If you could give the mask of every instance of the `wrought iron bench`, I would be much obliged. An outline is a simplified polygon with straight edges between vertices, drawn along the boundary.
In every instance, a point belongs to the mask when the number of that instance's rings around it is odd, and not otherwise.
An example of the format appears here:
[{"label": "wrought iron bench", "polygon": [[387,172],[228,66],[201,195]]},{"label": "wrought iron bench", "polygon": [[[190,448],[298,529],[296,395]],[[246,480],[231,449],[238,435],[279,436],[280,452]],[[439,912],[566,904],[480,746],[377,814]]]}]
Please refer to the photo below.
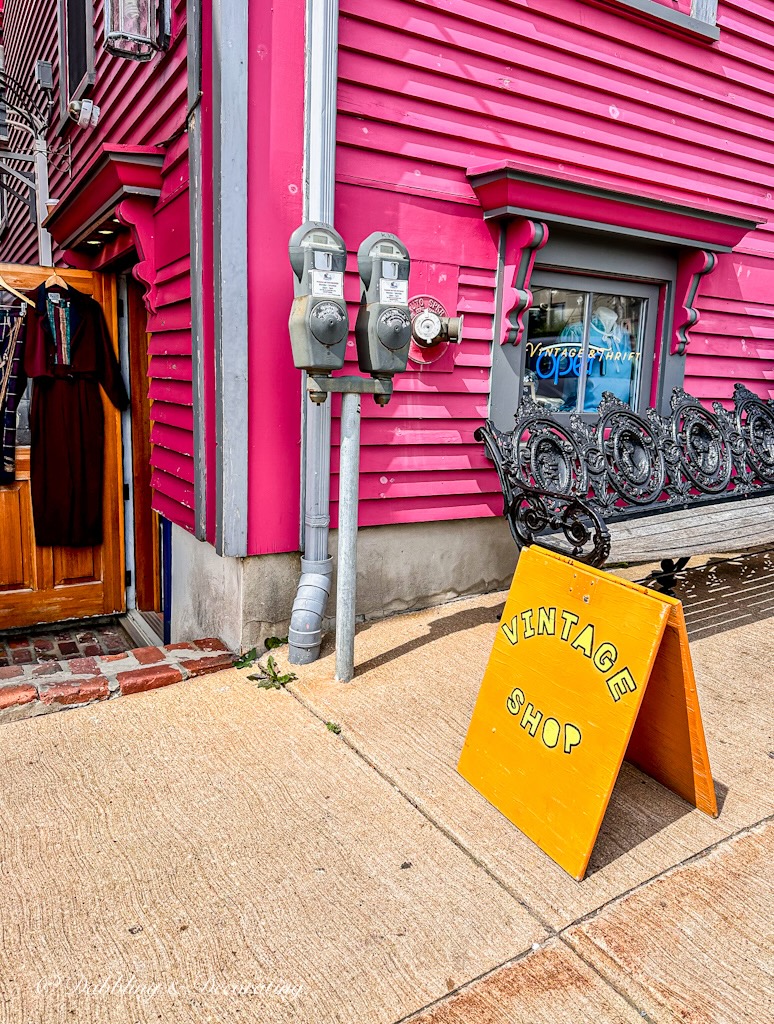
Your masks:
[{"label": "wrought iron bench", "polygon": [[683,567],[691,555],[748,550],[774,542],[774,401],[763,401],[741,384],[735,384],[732,411],[715,403],[711,412],[680,388],[673,389],[670,415],[661,417],[653,408],[641,417],[607,391],[592,424],[573,414],[559,418],[525,392],[512,431],[502,432],[489,420],[474,432],[497,468],[504,497],[504,512],[518,547],[535,543],[594,565],[661,561],[666,574]]}]

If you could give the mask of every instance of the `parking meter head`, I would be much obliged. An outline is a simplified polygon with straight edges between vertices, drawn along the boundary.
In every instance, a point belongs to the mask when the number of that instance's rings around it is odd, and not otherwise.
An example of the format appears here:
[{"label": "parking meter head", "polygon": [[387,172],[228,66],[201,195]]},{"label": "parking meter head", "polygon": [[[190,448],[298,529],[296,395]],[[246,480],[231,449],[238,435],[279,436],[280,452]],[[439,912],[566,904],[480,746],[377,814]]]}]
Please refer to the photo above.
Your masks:
[{"label": "parking meter head", "polygon": [[329,225],[319,222],[307,221],[294,231],[289,241],[289,256],[294,278],[294,298],[289,320],[289,328],[294,361],[297,368],[316,374],[328,374],[343,367],[349,323],[343,291],[344,273],[346,265],[346,248],[342,237]]},{"label": "parking meter head", "polygon": [[410,260],[407,248],[395,235],[384,232],[374,232],[363,241],[358,250],[358,269],[361,280],[361,300],[355,329],[359,366],[362,371],[374,377],[390,377],[405,370],[411,338],[411,319],[408,306],[408,284]]}]

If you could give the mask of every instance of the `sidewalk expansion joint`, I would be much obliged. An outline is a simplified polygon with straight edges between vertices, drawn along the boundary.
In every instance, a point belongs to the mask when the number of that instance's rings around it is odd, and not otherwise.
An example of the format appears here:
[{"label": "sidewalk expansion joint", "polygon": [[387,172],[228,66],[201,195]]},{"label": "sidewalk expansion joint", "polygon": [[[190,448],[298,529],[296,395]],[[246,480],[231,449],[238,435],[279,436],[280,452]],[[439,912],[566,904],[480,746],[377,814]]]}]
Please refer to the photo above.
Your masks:
[{"label": "sidewalk expansion joint", "polygon": [[424,1014],[444,1004],[500,971],[514,966],[536,952],[535,947],[530,947],[511,958],[462,983],[453,989],[404,1016],[392,1022],[392,1024],[409,1024]]},{"label": "sidewalk expansion joint", "polygon": [[774,814],[765,817],[753,823],[746,825],[708,845],[677,864],[668,867],[615,896],[588,913],[574,920],[556,931],[558,937],[563,938],[564,934],[570,930],[591,921],[608,908],[617,904],[626,898],[646,888],[656,881],[669,876],[705,858],[721,847],[774,821]]},{"label": "sidewalk expansion joint", "polygon": [[601,982],[611,990],[628,1005],[648,1024],[658,1024],[655,1020],[635,1002],[629,994],[621,987],[615,983],[601,971],[597,965],[582,954],[570,944],[561,932],[557,937],[567,949],[599,978]]}]

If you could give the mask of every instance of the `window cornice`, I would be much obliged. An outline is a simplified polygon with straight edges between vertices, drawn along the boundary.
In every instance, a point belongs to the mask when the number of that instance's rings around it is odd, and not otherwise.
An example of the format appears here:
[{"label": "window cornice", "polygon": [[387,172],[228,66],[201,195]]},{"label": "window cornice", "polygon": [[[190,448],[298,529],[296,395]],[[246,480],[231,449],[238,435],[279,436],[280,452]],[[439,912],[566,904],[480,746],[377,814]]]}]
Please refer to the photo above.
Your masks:
[{"label": "window cornice", "polygon": [[467,176],[487,219],[525,217],[533,220],[564,224],[582,229],[643,238],[685,247],[696,247],[719,252],[728,252],[763,221],[738,218],[709,208],[692,207],[667,201],[647,194],[616,191],[590,177],[554,177],[531,170],[511,160],[469,167]]}]

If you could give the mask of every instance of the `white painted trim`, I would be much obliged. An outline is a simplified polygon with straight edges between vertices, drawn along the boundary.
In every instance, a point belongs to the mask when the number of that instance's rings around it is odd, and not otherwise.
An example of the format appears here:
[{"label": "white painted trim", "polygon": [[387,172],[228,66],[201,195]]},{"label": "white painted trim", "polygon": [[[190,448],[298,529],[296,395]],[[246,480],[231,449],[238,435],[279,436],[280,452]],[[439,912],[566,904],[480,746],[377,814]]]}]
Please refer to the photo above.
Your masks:
[{"label": "white painted trim", "polygon": [[309,0],[307,7],[307,21],[304,170],[305,176],[304,207],[304,220],[313,220],[333,224],[335,184],[337,67],[338,55],[338,0]]},{"label": "white painted trim", "polygon": [[216,505],[216,549],[221,555],[240,556],[247,555],[248,491],[248,261],[247,216],[248,190],[248,4],[232,0],[214,0],[212,7],[213,27],[213,134],[216,434],[217,450]]}]

